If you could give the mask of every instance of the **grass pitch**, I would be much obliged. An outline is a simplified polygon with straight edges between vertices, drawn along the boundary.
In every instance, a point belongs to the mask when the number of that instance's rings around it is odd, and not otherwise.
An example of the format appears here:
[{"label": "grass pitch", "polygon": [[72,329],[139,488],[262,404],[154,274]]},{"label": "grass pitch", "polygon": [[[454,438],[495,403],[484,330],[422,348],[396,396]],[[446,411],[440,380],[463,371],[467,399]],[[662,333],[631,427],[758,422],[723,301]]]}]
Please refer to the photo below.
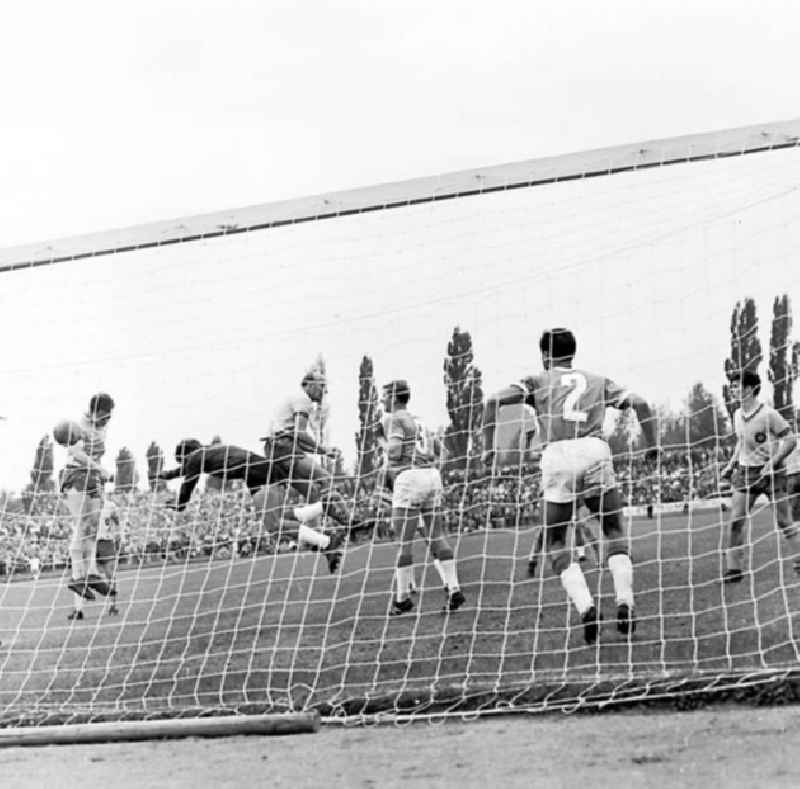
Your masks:
[{"label": "grass pitch", "polygon": [[[547,568],[535,578],[527,578],[527,555],[534,535],[533,531],[487,531],[461,536],[456,550],[467,605],[456,613],[443,615],[444,593],[433,567],[416,565],[421,587],[415,611],[403,617],[387,618],[396,546],[388,543],[362,545],[349,549],[338,575],[330,576],[323,556],[312,553],[201,563],[151,565],[119,573],[120,616],[109,617],[100,603],[87,603],[84,622],[67,622],[72,600],[64,577],[42,576],[38,581],[7,583],[0,588],[0,719],[33,719],[42,714],[158,713],[203,708],[295,708],[312,705],[334,713],[344,705],[350,713],[376,698],[391,709],[397,699],[434,699],[449,694],[454,703],[476,689],[536,693],[545,702],[567,686],[586,699],[600,687],[642,688],[664,679],[736,674],[797,667],[800,587],[768,509],[752,519],[750,572],[739,585],[722,585],[723,519],[718,511],[648,520],[638,518],[629,523],[633,549],[638,628],[631,641],[617,634],[610,574],[588,562],[587,578],[606,618],[598,644],[586,647],[577,614],[569,608],[559,582]],[[421,563],[424,549],[420,540],[414,556]]]}]

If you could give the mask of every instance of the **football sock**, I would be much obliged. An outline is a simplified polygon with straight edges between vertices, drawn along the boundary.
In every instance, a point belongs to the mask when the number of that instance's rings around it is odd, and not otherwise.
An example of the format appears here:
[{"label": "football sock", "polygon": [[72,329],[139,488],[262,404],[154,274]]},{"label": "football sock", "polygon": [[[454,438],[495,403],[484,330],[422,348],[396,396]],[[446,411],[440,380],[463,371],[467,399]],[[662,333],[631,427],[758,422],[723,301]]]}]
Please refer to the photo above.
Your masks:
[{"label": "football sock", "polygon": [[323,506],[321,501],[320,501],[304,506],[299,506],[294,508],[294,514],[296,519],[302,523],[306,523],[321,516],[323,512]]},{"label": "football sock", "polygon": [[79,612],[83,610],[84,604],[84,598],[80,595],[76,593],[73,593],[74,603],[74,609]]},{"label": "football sock", "polygon": [[734,547],[732,548],[728,548],[726,552],[726,568],[729,570],[733,569],[736,570],[741,570],[743,561],[743,548],[739,547]]},{"label": "football sock", "polygon": [[447,586],[447,581],[444,573],[442,568],[442,564],[440,560],[435,558],[433,561],[434,566],[441,580],[443,586]]},{"label": "football sock", "polygon": [[572,562],[560,575],[562,586],[580,614],[584,614],[594,603],[583,573],[578,564]]},{"label": "football sock", "polygon": [[304,542],[323,549],[327,548],[330,543],[330,537],[319,532],[301,523],[298,529],[298,542]]},{"label": "football sock", "polygon": [[616,554],[608,558],[608,566],[612,576],[616,600],[617,604],[626,604],[632,608],[633,606],[633,567],[629,556],[625,554]]},{"label": "football sock", "polygon": [[449,559],[440,562],[440,574],[444,584],[450,593],[452,593],[459,590],[459,584],[456,569],[455,559]]},{"label": "football sock", "polygon": [[414,580],[414,574],[413,565],[399,566],[395,569],[396,586],[396,598],[399,603],[407,598],[410,585]]}]

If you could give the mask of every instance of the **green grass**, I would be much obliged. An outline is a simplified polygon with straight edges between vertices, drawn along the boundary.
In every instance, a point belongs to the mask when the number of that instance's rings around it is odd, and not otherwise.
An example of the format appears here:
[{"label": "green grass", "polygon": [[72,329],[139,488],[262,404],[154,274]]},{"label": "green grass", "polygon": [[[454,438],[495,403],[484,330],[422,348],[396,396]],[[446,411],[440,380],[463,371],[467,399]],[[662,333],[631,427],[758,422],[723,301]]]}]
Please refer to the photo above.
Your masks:
[{"label": "green grass", "polygon": [[[349,711],[366,709],[364,699],[378,699],[371,707],[437,697],[456,703],[462,696],[493,689],[519,695],[532,692],[541,704],[567,693],[571,699],[623,687],[639,692],[669,677],[701,677],[797,667],[800,588],[767,511],[756,516],[752,528],[754,573],[737,586],[726,588],[720,583],[722,530],[718,512],[631,522],[639,628],[631,642],[616,633],[610,575],[595,568],[586,571],[591,589],[598,593],[606,619],[598,645],[586,647],[576,613],[568,609],[559,581],[548,572],[532,580],[525,575],[532,532],[484,532],[462,536],[458,546],[459,571],[468,601],[466,608],[447,617],[440,613],[444,597],[433,567],[426,568],[416,611],[406,617],[387,618],[396,547],[389,544],[361,545],[348,551],[339,575],[329,576],[324,558],[308,553],[225,562],[155,565],[120,574],[120,617],[105,617],[100,604],[86,604],[86,620],[73,624],[65,619],[72,603],[63,576],[0,586],[0,717],[48,712],[186,710],[200,708],[285,708],[288,704],[317,706],[329,712],[344,704]],[[422,543],[415,547],[418,562],[424,557]]]}]

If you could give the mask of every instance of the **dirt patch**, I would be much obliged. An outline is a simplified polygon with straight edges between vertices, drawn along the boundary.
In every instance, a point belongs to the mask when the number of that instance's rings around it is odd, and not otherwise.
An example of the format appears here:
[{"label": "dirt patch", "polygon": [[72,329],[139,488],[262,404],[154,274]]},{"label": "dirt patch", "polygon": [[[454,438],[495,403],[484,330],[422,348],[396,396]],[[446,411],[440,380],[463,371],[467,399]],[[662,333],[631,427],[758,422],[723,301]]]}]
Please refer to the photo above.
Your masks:
[{"label": "dirt patch", "polygon": [[101,785],[120,787],[164,786],[189,788],[258,786],[399,788],[523,786],[705,787],[800,786],[800,765],[794,757],[800,747],[800,706],[760,709],[715,708],[685,713],[624,713],[584,716],[505,716],[474,721],[357,728],[325,726],[319,734],[275,737],[256,737],[4,750],[0,756],[4,769],[3,786],[23,789],[50,785],[68,788]]}]

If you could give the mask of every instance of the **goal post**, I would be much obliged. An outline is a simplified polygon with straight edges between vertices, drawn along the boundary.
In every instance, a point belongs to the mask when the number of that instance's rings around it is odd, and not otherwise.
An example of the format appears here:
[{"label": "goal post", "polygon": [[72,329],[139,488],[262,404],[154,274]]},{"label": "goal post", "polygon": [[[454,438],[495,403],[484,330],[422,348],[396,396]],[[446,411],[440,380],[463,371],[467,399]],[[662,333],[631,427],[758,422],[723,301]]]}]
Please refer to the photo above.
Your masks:
[{"label": "goal post", "polygon": [[[400,721],[521,711],[573,710],[668,699],[690,706],[701,697],[770,699],[796,686],[800,661],[797,551],[767,498],[758,499],[745,525],[743,581],[725,584],[731,487],[721,473],[733,449],[727,370],[746,367],[761,373],[762,397],[797,430],[800,336],[792,326],[800,293],[800,119],[489,167],[0,250],[5,348],[0,507],[0,728],[15,729],[0,745],[30,726],[67,738],[132,736],[183,721],[221,716],[230,726],[274,725]],[[578,364],[642,396],[653,408],[664,453],[658,466],[644,461],[637,420],[609,408],[603,432],[612,449],[627,546],[632,556],[637,630],[630,639],[615,632],[614,591],[598,522],[578,506],[568,548],[605,616],[597,643],[584,644],[581,622],[538,543],[543,520],[536,412],[512,405],[500,414],[498,432],[506,452],[494,467],[482,464],[481,417],[488,396],[540,370],[539,335],[555,325],[575,331]],[[310,420],[341,454],[327,462],[344,502],[366,526],[344,547],[341,565],[331,574],[324,553],[271,526],[239,481],[201,483],[184,513],[172,511],[177,482],[156,483],[151,469],[172,467],[175,444],[189,438],[262,452],[273,416],[310,370],[325,371],[326,399]],[[441,524],[454,553],[465,605],[447,614],[442,578],[420,535],[414,548],[414,610],[390,617],[399,542],[388,515],[390,495],[379,489],[377,418],[382,384],[408,381],[411,411],[428,426],[423,440],[441,444]],[[120,515],[115,545],[118,614],[110,616],[103,600],[86,603],[81,620],[70,619],[70,518],[58,489],[67,453],[50,439],[54,424],[79,418],[95,392],[110,392],[116,403],[102,463],[117,473],[104,495]],[[282,530],[306,501],[287,487],[279,520]],[[772,497],[795,505],[790,486]]]}]

